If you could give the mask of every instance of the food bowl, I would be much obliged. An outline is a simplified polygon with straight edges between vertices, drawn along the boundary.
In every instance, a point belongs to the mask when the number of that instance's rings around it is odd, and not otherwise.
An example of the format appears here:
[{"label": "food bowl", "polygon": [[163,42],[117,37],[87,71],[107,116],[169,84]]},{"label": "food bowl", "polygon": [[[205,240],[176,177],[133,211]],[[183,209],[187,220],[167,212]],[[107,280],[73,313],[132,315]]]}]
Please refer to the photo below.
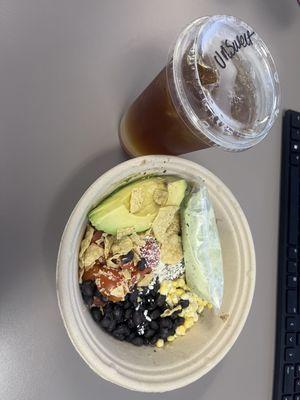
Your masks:
[{"label": "food bowl", "polygon": [[[241,331],[247,318],[252,301],[255,283],[255,255],[252,237],[247,221],[237,201],[227,187],[211,172],[195,163],[177,157],[163,156],[147,156],[133,159],[120,164],[99,177],[84,194],[73,211],[65,228],[61,241],[57,264],[57,291],[59,306],[65,327],[75,348],[91,369],[104,379],[129,389],[147,392],[163,392],[182,387],[200,378],[218,364],[235,342]],[[148,174],[175,175],[191,180],[202,178],[207,186],[215,211],[222,249],[224,268],[224,296],[221,311],[221,317],[208,309],[203,316],[186,335],[160,349],[148,346],[136,347],[129,343],[118,341],[101,329],[93,320],[82,299],[78,283],[78,251],[87,220],[87,215],[90,210],[122,183]]]}]

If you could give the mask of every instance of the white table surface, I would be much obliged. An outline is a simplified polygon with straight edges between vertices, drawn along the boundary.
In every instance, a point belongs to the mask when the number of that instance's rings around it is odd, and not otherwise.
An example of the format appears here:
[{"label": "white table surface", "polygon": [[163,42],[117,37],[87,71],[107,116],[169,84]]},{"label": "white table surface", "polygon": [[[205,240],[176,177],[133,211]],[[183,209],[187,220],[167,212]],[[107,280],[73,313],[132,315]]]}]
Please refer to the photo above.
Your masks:
[{"label": "white table surface", "polygon": [[126,107],[164,65],[169,46],[183,26],[196,17],[211,14],[233,14],[247,21],[267,42],[277,64],[282,88],[282,107],[300,110],[300,8],[295,0],[206,0],[109,0],[0,0],[0,213],[1,217],[0,338],[0,400],[92,400],[96,399],[115,400],[158,399],[187,400],[266,400],[272,397],[274,347],[281,128],[281,115],[267,139],[252,150],[239,154],[233,154],[215,150],[200,151],[186,156],[212,170],[231,188],[245,211],[254,237],[257,259],[257,283],[253,305],[243,332],[230,352],[217,367],[201,379],[185,388],[165,394],[141,394],[122,389],[99,378],[83,362],[67,337],[58,310],[55,287],[55,265],[60,236],[71,210],[85,189],[103,172],[125,159],[118,145],[117,131],[119,118]]}]

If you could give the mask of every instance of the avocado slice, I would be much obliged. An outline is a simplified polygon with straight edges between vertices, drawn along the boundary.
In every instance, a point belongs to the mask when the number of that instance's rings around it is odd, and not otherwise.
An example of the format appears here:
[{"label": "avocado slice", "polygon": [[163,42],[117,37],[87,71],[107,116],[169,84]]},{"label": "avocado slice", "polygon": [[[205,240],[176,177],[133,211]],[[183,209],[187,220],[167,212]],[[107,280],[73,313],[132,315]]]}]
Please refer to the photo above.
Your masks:
[{"label": "avocado slice", "polygon": [[144,216],[138,216],[129,212],[129,211],[123,204],[112,210],[111,210],[104,214],[100,214],[95,213],[90,217],[90,221],[93,226],[97,229],[108,233],[116,236],[118,230],[124,228],[130,227],[134,227],[136,232],[141,232],[149,229],[157,213]]},{"label": "avocado slice", "polygon": [[183,179],[177,179],[179,180],[172,181],[168,183],[168,199],[166,205],[171,206],[177,206],[179,207],[185,195],[186,190],[187,188],[187,184],[185,180]]},{"label": "avocado slice", "polygon": [[[103,201],[94,209],[89,214],[89,219],[92,225],[97,229],[112,234],[116,234],[118,229],[129,227],[134,227],[137,233],[148,229],[158,212],[159,206],[153,201],[153,194],[156,189],[165,189],[165,180],[159,177],[154,177],[152,178],[136,181],[125,186],[115,192]],[[141,188],[143,192],[143,201],[141,209],[134,214],[130,212],[130,201],[132,190],[135,188]]]}]

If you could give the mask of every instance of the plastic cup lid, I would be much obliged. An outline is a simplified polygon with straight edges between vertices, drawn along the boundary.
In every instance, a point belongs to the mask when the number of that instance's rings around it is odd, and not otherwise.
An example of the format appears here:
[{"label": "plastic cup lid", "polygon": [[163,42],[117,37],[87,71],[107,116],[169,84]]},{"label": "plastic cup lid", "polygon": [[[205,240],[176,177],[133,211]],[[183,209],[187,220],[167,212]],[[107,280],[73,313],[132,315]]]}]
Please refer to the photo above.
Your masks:
[{"label": "plastic cup lid", "polygon": [[[184,71],[183,62],[177,64],[180,69],[180,78],[174,65],[174,78],[176,87],[183,104],[186,113],[192,123],[211,140],[222,147],[234,150],[241,150],[251,147],[265,137],[275,120],[279,111],[280,93],[278,76],[274,62],[267,47],[255,30],[244,22],[233,16],[215,16],[211,17],[204,17],[193,22],[179,37],[174,50],[174,63],[176,63],[176,56],[186,58],[182,52],[183,42],[187,42],[187,33],[193,31],[194,39],[192,46],[184,51],[191,69]],[[194,84],[193,90],[184,83],[189,73],[193,74]],[[195,88],[201,99],[201,105],[199,108],[199,101],[195,101]],[[181,54],[177,53],[181,48]]]}]

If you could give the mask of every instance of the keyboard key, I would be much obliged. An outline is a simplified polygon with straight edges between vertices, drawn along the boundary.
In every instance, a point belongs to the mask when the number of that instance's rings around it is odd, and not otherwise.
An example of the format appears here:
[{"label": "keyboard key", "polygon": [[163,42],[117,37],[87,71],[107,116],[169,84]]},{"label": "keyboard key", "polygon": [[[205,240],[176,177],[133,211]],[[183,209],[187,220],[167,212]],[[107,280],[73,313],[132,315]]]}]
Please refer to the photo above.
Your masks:
[{"label": "keyboard key", "polygon": [[288,287],[293,288],[297,287],[297,276],[291,275],[292,276],[288,276],[287,279],[287,283]]},{"label": "keyboard key", "polygon": [[290,261],[289,260],[287,269],[289,273],[297,273],[297,263],[295,262]]},{"label": "keyboard key", "polygon": [[286,393],[293,393],[294,377],[294,366],[292,365],[285,365],[284,368],[284,372],[283,381],[284,383],[283,388],[283,392]]},{"label": "keyboard key", "polygon": [[290,314],[296,314],[297,312],[297,292],[294,290],[288,290],[287,293],[287,313]]},{"label": "keyboard key", "polygon": [[287,313],[290,314],[296,314],[297,312],[297,292],[294,290],[288,290],[287,293]]},{"label": "keyboard key", "polygon": [[299,129],[295,128],[292,128],[291,133],[291,138],[294,140],[300,140],[300,127]]},{"label": "keyboard key", "polygon": [[300,113],[294,112],[293,114],[292,112],[291,125],[296,128],[300,128]]},{"label": "keyboard key", "polygon": [[292,346],[296,345],[296,334],[294,333],[287,333],[286,336],[286,345],[288,345]]},{"label": "keyboard key", "polygon": [[300,151],[300,147],[299,143],[292,141],[291,144],[291,151],[294,152],[298,153]]},{"label": "keyboard key", "polygon": [[[298,331],[297,336],[297,345],[300,345],[300,334]],[[299,377],[300,377],[300,376],[299,375]]]},{"label": "keyboard key", "polygon": [[[298,234],[298,221],[299,211],[298,207],[299,203],[299,171],[298,167],[292,166],[290,169],[290,178],[289,195],[290,193],[289,200],[289,219],[288,223],[289,235],[289,243],[293,244],[297,244]],[[292,259],[297,259],[297,249],[291,247],[288,251],[288,256]],[[300,143],[297,145],[300,146]]]},{"label": "keyboard key", "polygon": [[287,395],[283,395],[285,396],[282,396],[282,400],[292,400],[292,396]]},{"label": "keyboard key", "polygon": [[296,392],[300,392],[300,379],[296,379],[295,382],[294,391]]},{"label": "keyboard key", "polygon": [[296,359],[296,353],[295,349],[291,348],[286,348],[285,351],[285,361],[290,362],[294,362]]},{"label": "keyboard key", "polygon": [[[289,247],[288,250],[288,257],[291,259],[296,259],[298,251],[296,247]],[[291,224],[290,227],[290,233],[289,237],[290,237],[290,242],[293,243],[297,241],[297,237],[294,238],[294,233],[294,229],[291,229]],[[293,228],[294,226],[296,227],[296,231],[295,232],[297,232],[297,230],[298,224],[294,223],[293,224]],[[291,237],[292,235],[293,237],[292,239]],[[291,211],[290,214],[292,214]],[[297,218],[296,221],[297,223]],[[295,222],[295,219],[294,220]]]},{"label": "keyboard key", "polygon": [[292,165],[298,166],[300,162],[300,155],[298,154],[292,153],[290,157],[290,161]]},{"label": "keyboard key", "polygon": [[286,330],[290,331],[294,331],[296,327],[296,322],[295,317],[287,317],[286,320]]},{"label": "keyboard key", "polygon": [[294,394],[293,400],[300,400],[300,394],[296,394],[295,396]]},{"label": "keyboard key", "polygon": [[297,364],[295,370],[295,376],[298,378],[300,378],[300,364]]}]

